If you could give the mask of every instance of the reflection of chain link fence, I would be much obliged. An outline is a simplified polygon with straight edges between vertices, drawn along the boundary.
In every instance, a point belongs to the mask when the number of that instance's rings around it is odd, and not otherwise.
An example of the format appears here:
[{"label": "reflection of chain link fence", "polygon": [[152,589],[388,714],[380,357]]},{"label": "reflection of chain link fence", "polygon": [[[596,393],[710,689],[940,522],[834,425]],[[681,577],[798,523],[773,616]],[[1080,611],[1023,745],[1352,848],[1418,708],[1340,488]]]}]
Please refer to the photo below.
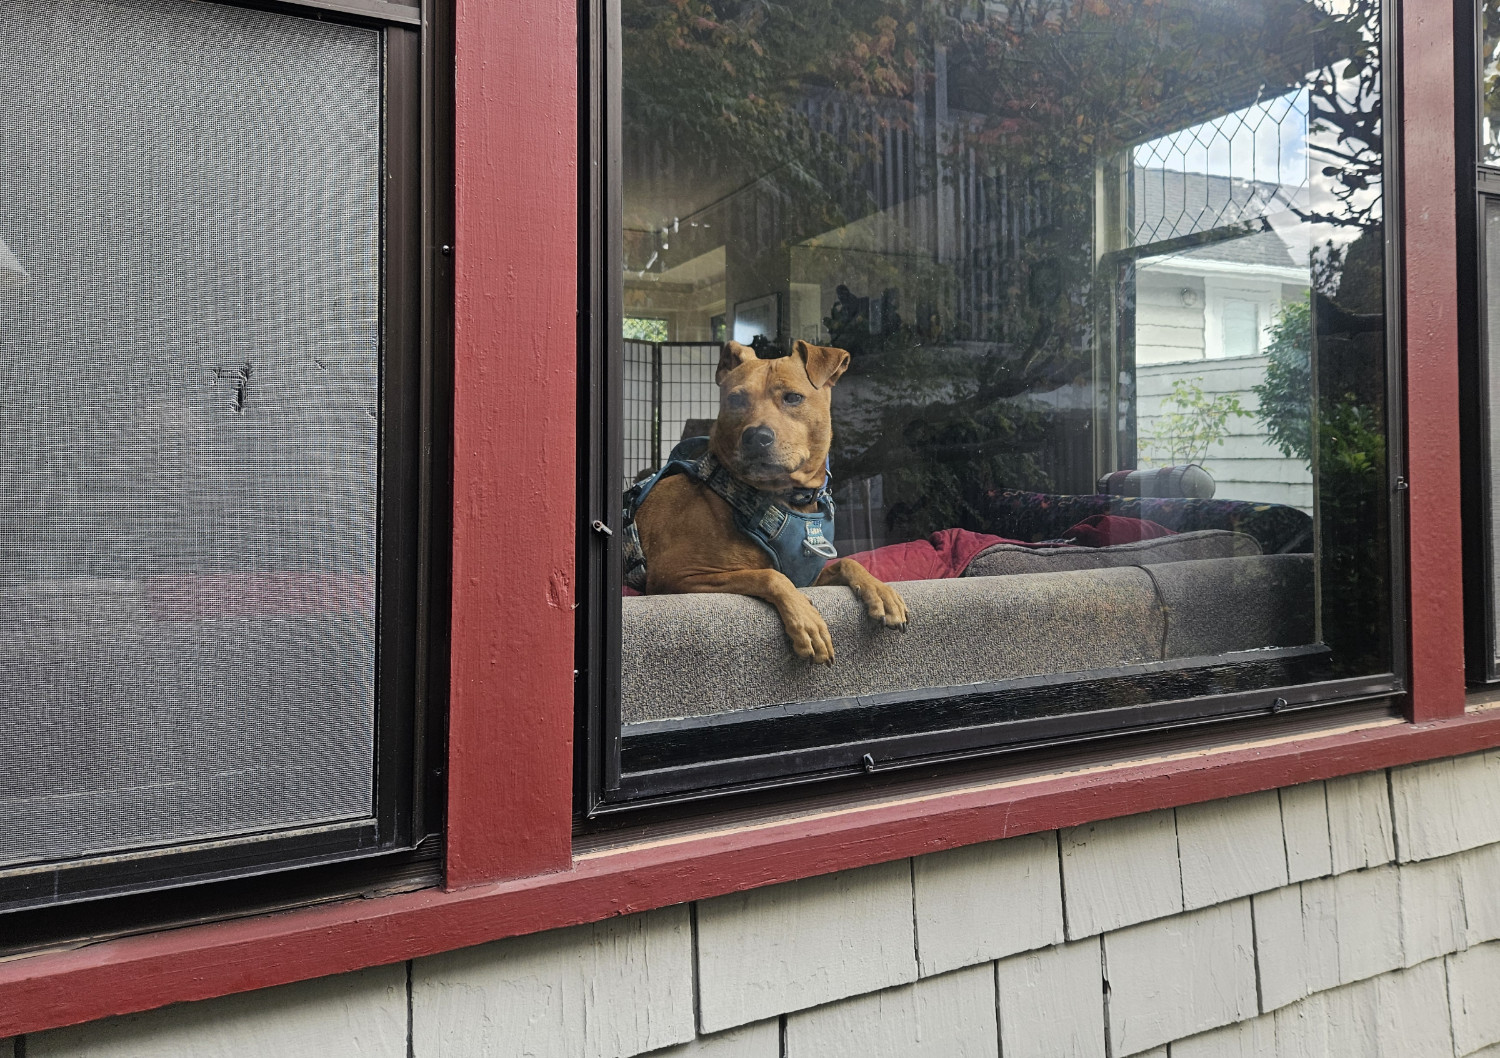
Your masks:
[{"label": "reflection of chain link fence", "polygon": [[1308,104],[1305,90],[1283,95],[1137,145],[1132,151],[1129,180],[1130,230],[1132,245],[1145,245],[1232,227],[1254,225],[1267,216],[1290,208],[1305,197],[1308,184],[1306,153]]}]

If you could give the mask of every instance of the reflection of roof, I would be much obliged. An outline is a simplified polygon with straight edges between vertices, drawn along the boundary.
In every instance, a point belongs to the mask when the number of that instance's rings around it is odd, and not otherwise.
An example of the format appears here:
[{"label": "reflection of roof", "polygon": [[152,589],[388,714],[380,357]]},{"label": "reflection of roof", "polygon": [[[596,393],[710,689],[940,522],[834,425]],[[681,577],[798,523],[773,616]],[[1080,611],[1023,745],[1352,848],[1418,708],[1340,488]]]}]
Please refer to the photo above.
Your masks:
[{"label": "reflection of roof", "polygon": [[[1287,188],[1276,183],[1216,175],[1137,167],[1132,171],[1133,243],[1138,246],[1260,220],[1290,207],[1291,199]],[[1273,231],[1262,231],[1181,252],[1182,257],[1260,265],[1299,266],[1285,243]]]},{"label": "reflection of roof", "polygon": [[1257,220],[1269,214],[1286,210],[1291,204],[1290,189],[1272,182],[1154,168],[1134,167],[1132,174],[1133,237],[1136,245],[1179,237],[1230,225]]},{"label": "reflection of roof", "polygon": [[1286,243],[1273,231],[1267,231],[1212,243],[1174,255],[1182,259],[1224,261],[1251,265],[1288,266],[1297,267],[1303,263],[1295,259]]}]

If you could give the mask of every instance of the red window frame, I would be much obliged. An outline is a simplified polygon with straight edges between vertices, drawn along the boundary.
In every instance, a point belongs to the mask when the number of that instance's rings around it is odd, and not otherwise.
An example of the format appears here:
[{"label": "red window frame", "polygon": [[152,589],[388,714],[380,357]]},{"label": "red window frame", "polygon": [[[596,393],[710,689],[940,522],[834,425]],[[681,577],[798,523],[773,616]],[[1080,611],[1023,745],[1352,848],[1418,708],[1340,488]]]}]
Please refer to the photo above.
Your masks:
[{"label": "red window frame", "polygon": [[456,241],[451,688],[445,888],[142,935],[0,963],[0,1038],[149,1008],[339,973],[489,941],[958,846],[1500,745],[1500,708],[1465,710],[1460,543],[1453,27],[1454,8],[1438,0],[1409,0],[1400,6],[1401,94],[1390,96],[1405,117],[1403,219],[1409,502],[1410,683],[1408,721],[1249,744],[1037,779],[990,783],[575,857],[572,841],[574,682],[575,359],[579,274],[580,84],[578,4],[503,4],[458,0],[456,27]]}]

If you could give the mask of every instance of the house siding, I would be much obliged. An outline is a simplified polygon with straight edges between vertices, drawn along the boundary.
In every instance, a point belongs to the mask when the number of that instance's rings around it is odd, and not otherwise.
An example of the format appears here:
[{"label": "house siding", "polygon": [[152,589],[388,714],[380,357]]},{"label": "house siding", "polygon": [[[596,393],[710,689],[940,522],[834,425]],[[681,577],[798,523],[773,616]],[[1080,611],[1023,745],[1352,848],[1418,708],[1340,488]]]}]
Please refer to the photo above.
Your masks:
[{"label": "house siding", "polygon": [[[662,1058],[944,1058],[1040,1056],[1183,1058],[1350,1058],[1500,1056],[1500,750],[979,845],[453,952],[407,963],[35,1034],[25,1039],[25,1058],[116,1058],[235,1055],[560,1058],[650,1055]],[[0,1058],[14,1058],[10,1042],[0,1040]]]}]

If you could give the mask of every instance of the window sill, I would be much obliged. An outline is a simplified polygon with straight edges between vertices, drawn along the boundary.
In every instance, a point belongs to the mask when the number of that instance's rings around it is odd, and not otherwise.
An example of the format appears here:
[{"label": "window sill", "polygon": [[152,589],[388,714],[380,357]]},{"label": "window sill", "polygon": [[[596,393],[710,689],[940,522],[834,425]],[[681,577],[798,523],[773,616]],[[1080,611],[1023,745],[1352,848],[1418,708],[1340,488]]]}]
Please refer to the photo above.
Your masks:
[{"label": "window sill", "polygon": [[0,963],[0,1038],[151,1008],[356,970],[491,941],[975,843],[1500,746],[1500,703],[1477,695],[1463,716],[1414,724],[1390,716],[1226,745],[1189,746],[1145,759],[1094,762],[1074,771],[1008,775],[953,789],[914,788],[865,803],[820,806],[794,818],[738,823],[718,830],[651,835],[624,845],[578,850],[568,871],[450,891],[430,890],[341,903],[113,940],[68,951],[35,954]]}]

